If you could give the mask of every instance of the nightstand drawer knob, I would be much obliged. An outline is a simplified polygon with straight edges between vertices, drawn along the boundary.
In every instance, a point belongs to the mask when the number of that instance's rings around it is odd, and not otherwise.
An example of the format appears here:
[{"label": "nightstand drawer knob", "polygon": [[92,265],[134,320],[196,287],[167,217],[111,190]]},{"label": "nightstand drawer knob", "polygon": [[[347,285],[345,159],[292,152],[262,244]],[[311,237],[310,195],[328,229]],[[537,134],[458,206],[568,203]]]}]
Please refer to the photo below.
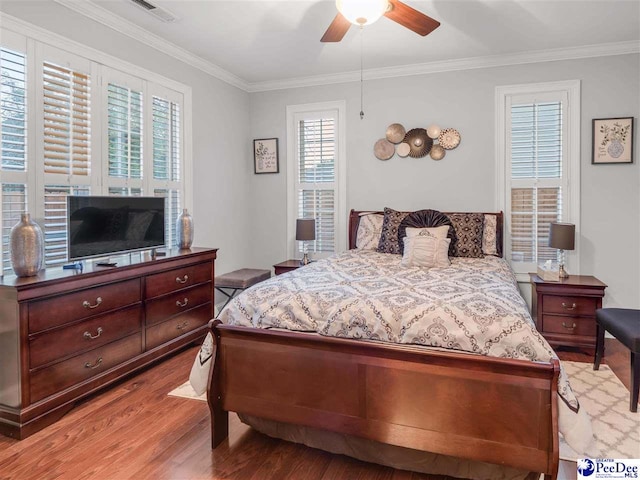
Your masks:
[{"label": "nightstand drawer knob", "polygon": [[562,326],[567,329],[570,330],[572,330],[576,328],[576,323],[574,323],[570,326],[568,325],[564,322],[562,322]]},{"label": "nightstand drawer knob", "polygon": [[576,303],[572,303],[570,307],[567,303],[563,302],[562,305],[562,307],[566,310],[572,310],[576,309],[577,305]]}]

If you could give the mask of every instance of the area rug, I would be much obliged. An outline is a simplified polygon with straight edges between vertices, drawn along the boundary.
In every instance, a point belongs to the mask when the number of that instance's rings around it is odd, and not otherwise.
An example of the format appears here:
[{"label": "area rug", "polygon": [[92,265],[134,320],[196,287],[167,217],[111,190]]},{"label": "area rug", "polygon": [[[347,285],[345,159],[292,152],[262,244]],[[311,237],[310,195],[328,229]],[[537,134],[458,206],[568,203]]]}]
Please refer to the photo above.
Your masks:
[{"label": "area rug", "polygon": [[169,396],[179,397],[184,398],[202,401],[206,403],[207,399],[206,392],[200,396],[198,396],[191,386],[190,382],[188,381],[168,393]]},{"label": "area rug", "polygon": [[[581,407],[585,409],[591,418],[594,435],[597,449],[603,458],[623,459],[640,458],[640,413],[633,413],[629,411],[629,392],[607,365],[601,365],[599,371],[594,371],[591,363],[563,361],[562,363],[569,377],[572,388],[579,399]],[[575,453],[560,437],[560,459],[574,461],[585,456]]]},{"label": "area rug", "polygon": [[[596,451],[600,452],[601,457],[618,459],[631,458],[640,458],[640,413],[633,413],[629,411],[629,392],[611,370],[608,366],[602,364],[599,371],[594,371],[591,363],[563,361],[563,365],[570,378],[571,385],[579,399],[582,408],[586,410],[592,420],[592,425],[596,442]],[[195,393],[188,381],[168,394],[172,396],[198,400],[206,402],[206,393],[200,396]],[[574,452],[560,437],[560,459],[574,461],[585,456]]]}]

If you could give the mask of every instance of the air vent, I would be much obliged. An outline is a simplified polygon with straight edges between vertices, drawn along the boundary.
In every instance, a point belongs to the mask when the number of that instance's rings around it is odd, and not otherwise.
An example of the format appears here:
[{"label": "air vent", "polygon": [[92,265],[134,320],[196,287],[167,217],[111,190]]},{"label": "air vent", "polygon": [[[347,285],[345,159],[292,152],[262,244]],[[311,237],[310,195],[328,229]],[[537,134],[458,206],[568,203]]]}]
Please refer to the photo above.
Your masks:
[{"label": "air vent", "polygon": [[162,21],[170,23],[177,21],[177,17],[168,11],[162,8],[157,6],[150,3],[145,0],[131,0],[134,4],[143,9],[147,12],[153,15]]}]

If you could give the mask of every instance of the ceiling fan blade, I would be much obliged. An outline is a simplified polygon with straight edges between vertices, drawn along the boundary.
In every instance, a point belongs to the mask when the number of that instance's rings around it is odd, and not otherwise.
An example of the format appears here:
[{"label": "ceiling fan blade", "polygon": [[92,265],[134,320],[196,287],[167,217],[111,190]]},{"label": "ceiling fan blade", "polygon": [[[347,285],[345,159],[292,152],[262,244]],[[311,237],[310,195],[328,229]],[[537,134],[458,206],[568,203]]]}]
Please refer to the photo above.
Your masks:
[{"label": "ceiling fan blade", "polygon": [[413,31],[420,35],[425,36],[430,33],[438,27],[440,23],[432,18],[414,9],[398,0],[389,0],[390,6],[389,10],[384,15],[388,18]]},{"label": "ceiling fan blade", "polygon": [[321,39],[321,42],[337,42],[341,41],[344,36],[347,32],[351,24],[341,13],[338,13],[330,25]]}]

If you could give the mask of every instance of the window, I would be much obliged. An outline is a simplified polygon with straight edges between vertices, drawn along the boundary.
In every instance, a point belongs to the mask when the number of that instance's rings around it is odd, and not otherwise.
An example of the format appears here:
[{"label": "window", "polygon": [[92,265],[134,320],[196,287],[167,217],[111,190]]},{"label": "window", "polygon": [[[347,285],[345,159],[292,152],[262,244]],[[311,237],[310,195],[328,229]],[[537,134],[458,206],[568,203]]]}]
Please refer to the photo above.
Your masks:
[{"label": "window", "polygon": [[346,197],[344,141],[344,102],[332,102],[323,104],[287,106],[288,141],[288,157],[295,160],[288,163],[288,239],[291,253],[295,256],[301,255],[301,246],[295,240],[295,219],[300,218],[314,218],[316,222],[316,240],[307,244],[309,251],[320,257],[344,250],[346,243]]},{"label": "window", "polygon": [[[559,82],[559,83],[501,87],[497,88],[498,116],[497,120],[498,142],[498,207],[505,211],[506,223],[506,258],[510,260],[516,274],[535,271],[537,263],[549,260],[558,261],[558,250],[548,247],[550,223],[561,221],[574,223],[579,232],[579,82]],[[576,272],[577,264],[574,258],[572,269]]]},{"label": "window", "polygon": [[20,215],[28,209],[27,190],[28,177],[27,168],[27,101],[26,50],[26,41],[17,38],[7,37],[3,35],[3,42],[12,41],[9,47],[0,46],[0,156],[1,216],[2,253],[0,260],[3,269],[10,268],[10,262],[8,245],[11,229],[20,219]]},{"label": "window", "polygon": [[28,38],[16,32],[4,29],[0,51],[0,101],[1,105],[0,132],[1,241],[0,250],[1,272],[11,271],[8,243],[11,229],[19,220],[21,213],[28,211],[42,229],[45,237],[45,266],[54,266],[67,261],[66,196],[71,195],[108,195],[161,196],[166,198],[166,243],[171,246],[175,240],[175,222],[183,205],[190,207],[190,199],[186,194],[184,171],[191,171],[183,154],[185,132],[183,128],[185,109],[190,108],[189,88],[78,45],[77,50],[87,56],[71,53],[68,41],[63,49]]}]

